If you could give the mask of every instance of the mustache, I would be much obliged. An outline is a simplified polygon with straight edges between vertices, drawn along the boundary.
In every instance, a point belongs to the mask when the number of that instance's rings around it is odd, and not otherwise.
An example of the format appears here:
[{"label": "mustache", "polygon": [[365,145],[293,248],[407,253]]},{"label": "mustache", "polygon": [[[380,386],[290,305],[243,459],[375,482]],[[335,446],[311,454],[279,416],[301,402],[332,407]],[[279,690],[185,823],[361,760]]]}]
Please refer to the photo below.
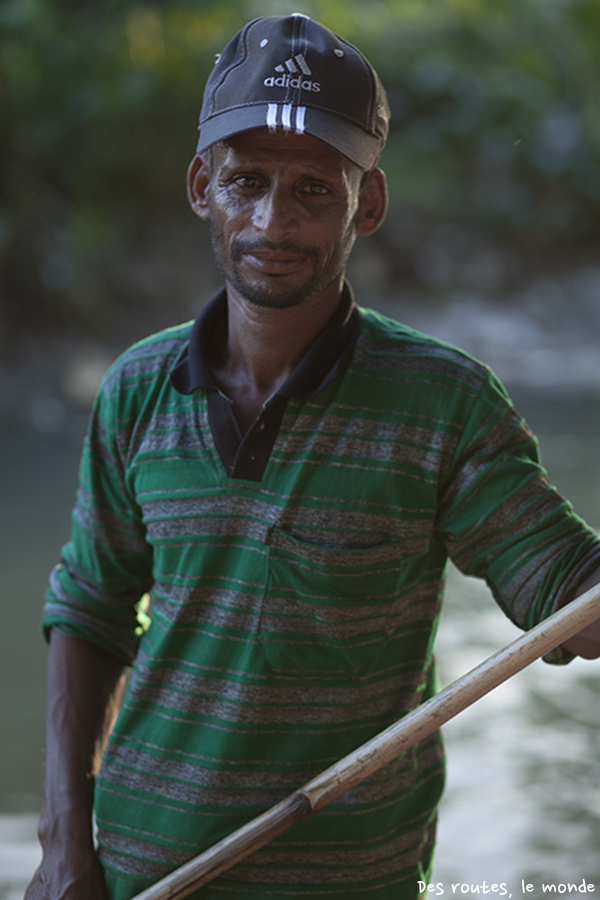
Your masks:
[{"label": "mustache", "polygon": [[271,251],[287,253],[295,255],[306,256],[314,262],[319,262],[320,258],[320,254],[318,249],[315,245],[309,244],[298,244],[292,241],[286,240],[279,242],[274,242],[264,239],[255,241],[240,238],[235,240],[232,244],[232,251],[235,255],[249,253]]}]

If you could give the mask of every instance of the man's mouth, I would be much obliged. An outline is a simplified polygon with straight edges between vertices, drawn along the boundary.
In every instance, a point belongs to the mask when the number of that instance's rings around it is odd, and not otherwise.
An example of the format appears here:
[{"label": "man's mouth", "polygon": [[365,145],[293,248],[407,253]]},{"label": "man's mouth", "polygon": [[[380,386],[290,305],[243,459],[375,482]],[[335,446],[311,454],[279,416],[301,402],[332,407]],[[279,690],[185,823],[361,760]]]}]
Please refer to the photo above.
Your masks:
[{"label": "man's mouth", "polygon": [[285,243],[271,246],[267,244],[240,240],[234,243],[233,252],[239,259],[243,259],[256,270],[265,275],[282,276],[293,274],[304,266],[309,259],[315,262],[315,258],[318,258],[318,252],[312,247],[304,247],[290,243]]},{"label": "man's mouth", "polygon": [[262,251],[255,250],[244,254],[247,261],[255,268],[265,274],[280,275],[284,275],[292,273],[302,266],[305,260],[305,255],[293,254],[268,250]]}]

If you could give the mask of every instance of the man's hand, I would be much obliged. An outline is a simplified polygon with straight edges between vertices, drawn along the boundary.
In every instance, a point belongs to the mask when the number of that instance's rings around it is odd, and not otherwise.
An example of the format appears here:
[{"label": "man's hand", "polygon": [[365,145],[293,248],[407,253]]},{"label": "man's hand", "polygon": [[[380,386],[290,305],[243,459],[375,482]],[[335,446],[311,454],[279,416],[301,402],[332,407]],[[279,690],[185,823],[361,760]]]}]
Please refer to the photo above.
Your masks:
[{"label": "man's hand", "polygon": [[109,900],[102,870],[93,847],[85,851],[61,848],[56,852],[45,852],[43,860],[25,894],[24,900]]},{"label": "man's hand", "polygon": [[45,799],[38,834],[45,855],[25,895],[26,900],[108,900],[103,873],[94,848],[92,829],[92,817],[94,782],[100,756],[117,712],[123,685],[123,664],[110,654],[80,638],[70,636],[52,629],[49,654],[46,712],[46,756]]},{"label": "man's hand", "polygon": [[[596,659],[600,657],[600,619],[598,619],[563,643],[562,646],[570,652],[587,659]],[[587,580],[580,585],[575,594],[571,600],[581,595],[594,586],[600,587],[600,569],[597,569]]]}]

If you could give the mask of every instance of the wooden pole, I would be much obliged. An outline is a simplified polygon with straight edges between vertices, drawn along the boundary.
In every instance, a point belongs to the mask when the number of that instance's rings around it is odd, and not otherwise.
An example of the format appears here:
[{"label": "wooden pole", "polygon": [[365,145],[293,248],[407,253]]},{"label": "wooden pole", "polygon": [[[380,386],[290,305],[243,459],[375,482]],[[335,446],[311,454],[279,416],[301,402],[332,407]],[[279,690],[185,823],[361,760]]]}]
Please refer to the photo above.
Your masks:
[{"label": "wooden pole", "polygon": [[383,766],[424,738],[484,695],[600,617],[600,586],[597,585],[500,650],[401,719],[317,776],[284,800],[136,896],[133,900],[180,900],[207,883],[299,822],[319,811]]}]

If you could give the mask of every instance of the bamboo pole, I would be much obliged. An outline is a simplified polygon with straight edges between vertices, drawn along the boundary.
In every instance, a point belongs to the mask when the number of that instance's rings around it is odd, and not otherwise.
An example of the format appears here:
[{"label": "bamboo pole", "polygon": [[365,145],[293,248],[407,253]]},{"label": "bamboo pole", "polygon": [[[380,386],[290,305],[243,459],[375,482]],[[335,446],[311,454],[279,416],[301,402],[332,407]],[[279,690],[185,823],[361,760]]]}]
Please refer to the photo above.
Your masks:
[{"label": "bamboo pole", "polygon": [[180,900],[207,883],[299,822],[319,811],[438,728],[474,702],[600,617],[600,586],[597,585],[497,652],[401,719],[317,776],[277,805],[268,810],[136,896],[133,900]]}]

